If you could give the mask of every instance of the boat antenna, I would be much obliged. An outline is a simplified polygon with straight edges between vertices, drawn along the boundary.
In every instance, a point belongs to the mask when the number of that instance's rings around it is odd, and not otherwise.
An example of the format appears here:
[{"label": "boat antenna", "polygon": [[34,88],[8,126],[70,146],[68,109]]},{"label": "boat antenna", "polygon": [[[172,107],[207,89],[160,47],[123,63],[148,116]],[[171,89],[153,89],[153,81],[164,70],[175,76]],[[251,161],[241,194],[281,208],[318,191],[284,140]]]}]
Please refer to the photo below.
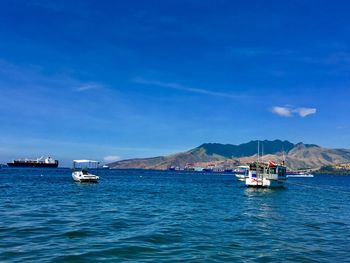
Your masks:
[{"label": "boat antenna", "polygon": [[262,141],[262,147],[261,160],[263,161],[264,152],[264,148],[263,143]]},{"label": "boat antenna", "polygon": [[282,150],[283,158],[283,165],[285,165],[286,161],[285,163],[286,160],[284,148],[283,144],[282,146]]},{"label": "boat antenna", "polygon": [[257,158],[258,163],[259,161],[259,157],[260,151],[259,153],[260,149],[260,142],[258,139],[258,145]]}]

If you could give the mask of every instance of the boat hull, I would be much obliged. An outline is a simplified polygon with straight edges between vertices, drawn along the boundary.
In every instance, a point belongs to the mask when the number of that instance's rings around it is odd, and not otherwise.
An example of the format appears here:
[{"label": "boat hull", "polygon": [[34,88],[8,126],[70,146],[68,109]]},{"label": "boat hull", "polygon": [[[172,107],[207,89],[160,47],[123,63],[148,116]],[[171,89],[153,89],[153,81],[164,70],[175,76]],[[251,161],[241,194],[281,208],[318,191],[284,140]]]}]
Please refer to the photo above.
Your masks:
[{"label": "boat hull", "polygon": [[76,182],[85,183],[98,183],[98,179],[81,179],[77,180],[73,180]]},{"label": "boat hull", "polygon": [[10,167],[19,167],[36,168],[57,168],[58,166],[58,162],[52,163],[44,163],[26,162],[11,162],[6,164]]},{"label": "boat hull", "polygon": [[243,174],[235,174],[235,177],[240,181],[245,182],[245,180],[249,177]]},{"label": "boat hull", "polygon": [[250,178],[246,178],[245,182],[247,187],[264,188],[283,188],[285,185],[285,180],[276,180],[264,178],[262,179]]},{"label": "boat hull", "polygon": [[99,176],[94,175],[89,173],[90,174],[84,174],[80,171],[76,171],[72,173],[72,177],[75,182],[86,183],[97,183],[99,180],[100,179]]}]

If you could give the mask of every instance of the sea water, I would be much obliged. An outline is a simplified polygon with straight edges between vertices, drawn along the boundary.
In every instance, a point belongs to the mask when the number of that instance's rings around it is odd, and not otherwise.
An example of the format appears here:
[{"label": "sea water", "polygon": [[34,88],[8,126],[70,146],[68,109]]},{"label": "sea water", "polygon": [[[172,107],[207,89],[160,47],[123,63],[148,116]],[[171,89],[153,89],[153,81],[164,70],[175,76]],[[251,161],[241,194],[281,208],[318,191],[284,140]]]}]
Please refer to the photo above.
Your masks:
[{"label": "sea water", "polygon": [[0,169],[0,262],[204,262],[350,262],[350,176],[316,176],[312,178],[290,178],[285,189],[278,190],[248,189],[231,174],[213,174],[182,172],[131,170],[100,170],[101,181],[96,184],[83,184],[73,182],[70,169],[9,169]]}]

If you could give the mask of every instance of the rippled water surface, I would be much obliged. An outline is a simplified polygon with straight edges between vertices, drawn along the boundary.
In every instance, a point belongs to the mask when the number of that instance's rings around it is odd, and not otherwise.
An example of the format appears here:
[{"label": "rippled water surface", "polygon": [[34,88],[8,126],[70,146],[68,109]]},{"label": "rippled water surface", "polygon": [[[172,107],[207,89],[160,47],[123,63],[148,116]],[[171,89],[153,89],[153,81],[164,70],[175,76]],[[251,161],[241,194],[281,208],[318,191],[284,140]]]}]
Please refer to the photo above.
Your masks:
[{"label": "rippled water surface", "polygon": [[100,172],[101,180],[99,184],[81,184],[72,182],[70,170],[66,169],[47,170],[33,169],[0,169],[0,262],[118,262],[122,261],[141,262],[252,262],[350,262],[350,177],[338,176],[320,176],[313,178],[290,178],[287,189],[277,190],[257,190],[244,188],[232,175],[170,172],[107,170]]}]

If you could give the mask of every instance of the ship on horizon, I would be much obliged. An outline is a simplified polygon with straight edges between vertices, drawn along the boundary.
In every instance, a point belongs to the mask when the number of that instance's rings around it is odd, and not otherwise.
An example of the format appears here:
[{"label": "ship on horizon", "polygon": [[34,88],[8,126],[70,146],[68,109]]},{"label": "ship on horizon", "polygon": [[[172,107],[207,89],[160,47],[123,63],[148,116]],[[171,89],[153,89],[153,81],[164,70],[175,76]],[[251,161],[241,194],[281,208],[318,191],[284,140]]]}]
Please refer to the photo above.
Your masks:
[{"label": "ship on horizon", "polygon": [[49,156],[47,158],[41,157],[34,160],[25,158],[26,159],[18,159],[8,163],[6,164],[10,167],[20,167],[39,168],[57,168],[59,163],[59,161],[57,160],[55,160]]}]

